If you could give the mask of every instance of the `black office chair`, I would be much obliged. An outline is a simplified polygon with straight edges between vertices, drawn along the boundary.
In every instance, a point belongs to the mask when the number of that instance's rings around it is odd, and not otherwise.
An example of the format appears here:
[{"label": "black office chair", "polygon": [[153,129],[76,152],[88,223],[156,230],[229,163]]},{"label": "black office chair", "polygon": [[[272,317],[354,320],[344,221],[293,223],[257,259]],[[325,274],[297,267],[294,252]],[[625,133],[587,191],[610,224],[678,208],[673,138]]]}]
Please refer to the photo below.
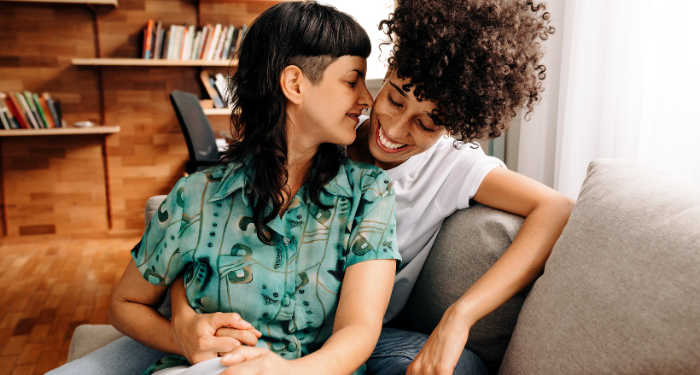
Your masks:
[{"label": "black office chair", "polygon": [[189,160],[185,165],[186,173],[191,174],[200,171],[214,164],[218,163],[220,156],[213,131],[196,95],[177,90],[170,92],[170,99],[185,138],[189,154]]}]

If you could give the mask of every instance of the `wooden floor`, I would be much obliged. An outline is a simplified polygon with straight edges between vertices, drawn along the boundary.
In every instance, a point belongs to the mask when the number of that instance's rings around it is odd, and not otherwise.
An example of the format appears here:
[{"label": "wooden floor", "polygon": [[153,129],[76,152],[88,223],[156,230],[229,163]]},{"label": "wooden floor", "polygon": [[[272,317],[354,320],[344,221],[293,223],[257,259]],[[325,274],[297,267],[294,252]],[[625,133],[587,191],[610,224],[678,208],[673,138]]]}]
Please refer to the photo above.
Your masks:
[{"label": "wooden floor", "polygon": [[140,238],[120,238],[116,239],[59,241],[4,245],[0,246],[0,375],[11,374],[42,374],[65,363],[72,334],[75,328],[82,324],[106,324],[109,297],[130,259],[130,251]]}]

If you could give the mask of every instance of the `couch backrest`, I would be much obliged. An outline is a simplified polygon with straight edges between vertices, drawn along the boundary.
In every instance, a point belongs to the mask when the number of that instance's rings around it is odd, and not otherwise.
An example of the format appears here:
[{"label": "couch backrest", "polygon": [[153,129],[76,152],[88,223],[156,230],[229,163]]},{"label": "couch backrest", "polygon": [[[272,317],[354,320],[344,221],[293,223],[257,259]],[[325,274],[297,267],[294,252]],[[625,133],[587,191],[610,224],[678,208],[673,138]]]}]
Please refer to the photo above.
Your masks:
[{"label": "couch backrest", "polygon": [[[399,328],[430,334],[438,323],[446,309],[465,293],[468,288],[496,262],[511,243],[524,219],[521,217],[478,204],[469,208],[458,211],[445,220],[405,308],[396,320],[394,325]],[[466,347],[479,356],[488,366],[499,363],[502,359],[517,321],[518,314],[529,289],[528,288],[517,295],[493,312],[476,323],[471,329]]]}]

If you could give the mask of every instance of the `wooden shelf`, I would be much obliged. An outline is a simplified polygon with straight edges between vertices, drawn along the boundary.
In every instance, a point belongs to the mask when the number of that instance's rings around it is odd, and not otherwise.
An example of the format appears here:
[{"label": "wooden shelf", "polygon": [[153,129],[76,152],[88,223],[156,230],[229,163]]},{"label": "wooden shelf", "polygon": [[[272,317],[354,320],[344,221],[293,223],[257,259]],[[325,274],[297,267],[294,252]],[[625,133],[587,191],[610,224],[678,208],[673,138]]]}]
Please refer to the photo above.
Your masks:
[{"label": "wooden shelf", "polygon": [[118,0],[0,0],[6,2],[10,1],[15,2],[34,2],[55,3],[78,4],[103,5],[112,5],[116,7],[118,6]]},{"label": "wooden shelf", "polygon": [[64,128],[38,129],[20,129],[0,130],[0,137],[25,136],[34,136],[57,135],[68,135],[91,134],[106,134],[117,133],[121,130],[119,126],[93,126],[95,127],[79,128],[74,127]]},{"label": "wooden shelf", "polygon": [[[185,61],[173,60],[149,60],[134,58],[76,58],[72,59],[72,65],[105,66],[221,66],[225,67],[231,65],[231,60],[216,60],[212,61],[200,60],[189,60]],[[238,65],[235,61],[232,65]]]},{"label": "wooden shelf", "polygon": [[232,111],[230,108],[205,108],[207,109],[203,109],[205,115],[231,115]]}]

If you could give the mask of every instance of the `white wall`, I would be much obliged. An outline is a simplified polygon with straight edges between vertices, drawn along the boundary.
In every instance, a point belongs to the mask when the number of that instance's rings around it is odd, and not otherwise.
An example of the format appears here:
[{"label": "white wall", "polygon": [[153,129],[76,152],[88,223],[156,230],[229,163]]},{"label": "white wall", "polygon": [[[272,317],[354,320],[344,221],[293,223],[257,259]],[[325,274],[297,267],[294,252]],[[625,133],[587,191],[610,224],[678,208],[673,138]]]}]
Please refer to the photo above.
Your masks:
[{"label": "white wall", "polygon": [[393,9],[394,4],[394,0],[322,0],[318,2],[334,6],[339,10],[349,14],[354,17],[367,32],[370,38],[372,46],[372,52],[368,60],[367,79],[383,79],[386,72],[385,62],[388,55],[389,47],[384,45],[382,55],[380,60],[379,44],[385,39],[385,35],[378,29],[378,25],[381,20],[386,19]]},{"label": "white wall", "polygon": [[555,160],[557,159],[556,145],[557,133],[557,120],[559,105],[559,95],[562,49],[562,43],[564,36],[565,0],[547,0],[547,11],[551,13],[550,25],[556,28],[556,32],[544,43],[545,49],[545,56],[541,61],[547,68],[546,73],[547,77],[544,84],[543,100],[536,106],[530,121],[522,121],[520,125],[520,139],[517,160],[517,171],[546,185],[553,187],[554,183]]}]

